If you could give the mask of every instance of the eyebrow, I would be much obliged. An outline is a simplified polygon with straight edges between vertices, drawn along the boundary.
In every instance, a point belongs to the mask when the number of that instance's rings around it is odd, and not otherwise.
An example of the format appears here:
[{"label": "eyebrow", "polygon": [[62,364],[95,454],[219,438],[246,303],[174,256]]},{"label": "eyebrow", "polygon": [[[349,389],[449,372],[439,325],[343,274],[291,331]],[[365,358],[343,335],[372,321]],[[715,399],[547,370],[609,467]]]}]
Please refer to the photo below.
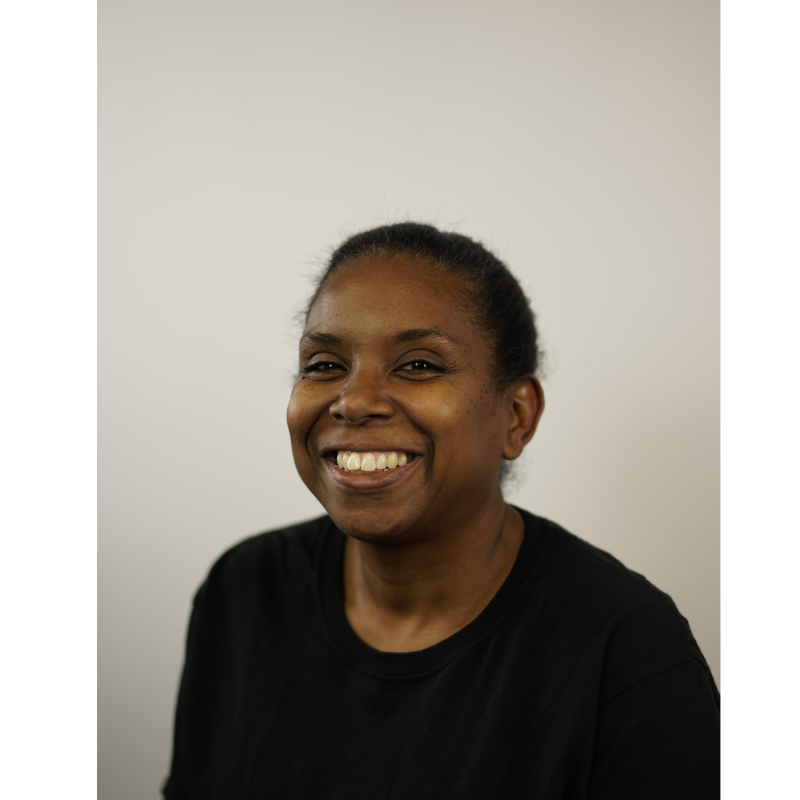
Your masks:
[{"label": "eyebrow", "polygon": [[[435,338],[458,345],[458,341],[452,337],[437,329],[415,328],[401,331],[395,334],[392,338],[392,343],[408,343],[427,338]],[[301,344],[306,342],[318,344],[322,344],[337,345],[342,344],[342,339],[334,334],[312,331],[304,334],[301,339]]]},{"label": "eyebrow", "polygon": [[316,332],[310,332],[304,334],[301,338],[301,344],[307,341],[310,342],[320,344],[341,344],[342,339],[332,334]]},{"label": "eyebrow", "polygon": [[392,337],[392,340],[397,343],[407,343],[426,338],[438,338],[455,344],[459,344],[454,338],[437,329],[414,328],[399,332]]}]

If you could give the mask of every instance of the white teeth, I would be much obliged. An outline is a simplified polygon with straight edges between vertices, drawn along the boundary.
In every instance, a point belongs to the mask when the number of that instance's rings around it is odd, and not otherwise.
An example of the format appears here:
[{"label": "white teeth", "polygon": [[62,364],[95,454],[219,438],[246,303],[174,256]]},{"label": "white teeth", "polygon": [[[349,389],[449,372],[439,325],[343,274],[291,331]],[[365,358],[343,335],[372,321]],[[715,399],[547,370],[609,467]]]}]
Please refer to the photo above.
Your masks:
[{"label": "white teeth", "polygon": [[346,451],[338,451],[336,463],[340,468],[352,472],[365,472],[382,471],[404,466],[409,462],[409,456],[404,452],[393,451],[389,452],[370,451],[362,453]]}]

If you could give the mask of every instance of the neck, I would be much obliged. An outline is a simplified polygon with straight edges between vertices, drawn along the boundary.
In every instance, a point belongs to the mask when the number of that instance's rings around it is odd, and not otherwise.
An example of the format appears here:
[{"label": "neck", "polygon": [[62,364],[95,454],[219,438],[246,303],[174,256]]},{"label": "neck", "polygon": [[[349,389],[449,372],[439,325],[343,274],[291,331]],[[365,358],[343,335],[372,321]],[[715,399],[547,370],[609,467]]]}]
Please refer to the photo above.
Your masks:
[{"label": "neck", "polygon": [[417,538],[413,541],[384,546],[348,538],[345,548],[343,584],[346,615],[355,632],[375,649],[393,652],[405,652],[429,647],[458,631],[478,616],[494,596],[511,570],[524,534],[524,523],[518,511],[506,505],[498,491],[496,498],[470,519],[438,530],[436,535]]}]

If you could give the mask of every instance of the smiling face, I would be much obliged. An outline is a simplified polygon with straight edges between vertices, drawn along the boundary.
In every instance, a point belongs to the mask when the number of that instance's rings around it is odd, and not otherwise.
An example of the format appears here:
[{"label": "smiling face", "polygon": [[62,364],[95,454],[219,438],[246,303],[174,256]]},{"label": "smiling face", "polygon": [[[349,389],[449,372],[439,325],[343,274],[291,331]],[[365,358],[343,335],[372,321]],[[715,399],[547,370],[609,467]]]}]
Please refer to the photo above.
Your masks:
[{"label": "smiling face", "polygon": [[[509,458],[509,428],[513,418],[514,388],[498,393],[491,380],[491,349],[463,306],[467,286],[460,278],[437,271],[416,257],[400,254],[363,256],[341,265],[326,281],[310,311],[300,347],[300,369],[287,412],[295,464],[303,481],[326,509],[340,529],[356,538],[377,543],[410,540],[455,529],[501,499],[498,471],[505,451]],[[372,453],[376,468],[367,457],[364,472],[355,460],[341,462],[341,453]],[[382,470],[381,456],[407,453],[408,463],[392,469],[392,461]]]}]

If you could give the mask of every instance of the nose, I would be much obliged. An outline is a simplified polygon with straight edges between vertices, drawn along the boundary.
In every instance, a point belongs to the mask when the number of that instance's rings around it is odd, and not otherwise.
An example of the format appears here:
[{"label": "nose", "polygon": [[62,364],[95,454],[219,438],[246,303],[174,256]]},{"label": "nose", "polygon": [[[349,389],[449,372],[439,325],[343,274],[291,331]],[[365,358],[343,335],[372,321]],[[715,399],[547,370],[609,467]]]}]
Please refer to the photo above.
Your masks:
[{"label": "nose", "polygon": [[334,418],[356,425],[363,425],[371,421],[391,418],[395,410],[393,405],[386,396],[383,381],[377,376],[362,369],[353,371],[341,388],[340,394],[329,408],[329,412]]}]

